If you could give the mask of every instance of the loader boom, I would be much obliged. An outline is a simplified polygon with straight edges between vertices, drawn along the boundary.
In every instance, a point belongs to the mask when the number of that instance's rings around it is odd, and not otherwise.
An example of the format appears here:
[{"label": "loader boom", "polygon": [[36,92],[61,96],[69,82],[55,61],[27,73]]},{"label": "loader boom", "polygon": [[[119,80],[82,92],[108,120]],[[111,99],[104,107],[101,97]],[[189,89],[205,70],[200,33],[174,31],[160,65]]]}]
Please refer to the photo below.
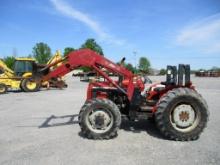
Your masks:
[{"label": "loader boom", "polygon": [[[54,78],[61,77],[75,69],[76,69],[83,66],[89,67],[93,69],[100,75],[104,78],[112,85],[118,89],[123,93],[127,95],[129,100],[133,99],[132,98],[133,93],[135,85],[133,83],[133,79],[135,76],[128,70],[122,66],[120,66],[114,63],[102,56],[91,50],[87,49],[82,49],[80,50],[74,51],[70,53],[63,59],[47,66],[49,68],[53,67],[55,65],[60,62],[62,62],[62,65],[58,66],[58,67],[48,73],[48,74],[42,77],[43,81],[46,81],[52,78]],[[117,74],[121,76],[125,79],[129,81],[127,90],[124,89],[117,83],[106,74],[103,70],[103,68],[110,72],[116,73]]]},{"label": "loader boom", "polygon": [[13,76],[14,74],[14,73],[11,69],[7,67],[7,66],[0,58],[0,69],[3,70],[4,70],[5,74],[8,76]]}]

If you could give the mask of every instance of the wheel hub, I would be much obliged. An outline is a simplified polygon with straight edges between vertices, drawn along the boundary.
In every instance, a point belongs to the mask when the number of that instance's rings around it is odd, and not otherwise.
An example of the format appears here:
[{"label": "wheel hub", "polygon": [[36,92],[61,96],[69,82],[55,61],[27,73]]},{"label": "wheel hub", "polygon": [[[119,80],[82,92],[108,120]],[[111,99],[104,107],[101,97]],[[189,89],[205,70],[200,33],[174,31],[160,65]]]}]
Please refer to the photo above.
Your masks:
[{"label": "wheel hub", "polygon": [[107,112],[99,110],[96,111],[91,114],[90,113],[89,120],[91,124],[91,127],[95,130],[104,130],[108,129],[109,126],[111,122],[111,117]]},{"label": "wheel hub", "polygon": [[185,121],[186,122],[189,118],[189,113],[185,111],[182,111],[179,115],[180,120],[183,122]]},{"label": "wheel hub", "polygon": [[195,116],[195,112],[191,105],[184,104],[180,104],[182,105],[179,105],[174,109],[173,114],[173,121],[176,126],[181,128],[185,128],[191,126],[194,122],[196,117]]},{"label": "wheel hub", "polygon": [[30,81],[27,82],[27,87],[28,89],[32,89],[36,88],[37,85],[36,82]]},{"label": "wheel hub", "polygon": [[104,125],[104,117],[102,116],[96,116],[95,119],[95,125],[98,126],[103,127]]}]

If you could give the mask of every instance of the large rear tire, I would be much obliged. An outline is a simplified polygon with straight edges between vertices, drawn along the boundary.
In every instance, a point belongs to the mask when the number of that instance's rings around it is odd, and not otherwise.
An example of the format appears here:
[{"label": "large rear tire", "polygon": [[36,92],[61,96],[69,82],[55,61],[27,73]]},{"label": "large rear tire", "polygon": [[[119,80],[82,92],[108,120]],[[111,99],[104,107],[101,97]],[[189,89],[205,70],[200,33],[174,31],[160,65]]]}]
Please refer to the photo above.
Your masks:
[{"label": "large rear tire", "polygon": [[23,79],[21,83],[21,88],[22,86],[21,90],[22,89],[26,92],[34,92],[38,91],[40,87],[40,83],[36,82],[34,79],[30,78],[25,78],[27,79]]},{"label": "large rear tire", "polygon": [[117,136],[117,130],[119,129],[121,122],[121,116],[120,112],[118,108],[111,100],[105,99],[101,99],[95,98],[97,99],[93,99],[86,101],[79,114],[79,124],[81,128],[81,133],[86,137],[90,139],[109,139],[114,137]]},{"label": "large rear tire", "polygon": [[206,126],[208,119],[209,114],[207,105],[206,101],[202,98],[200,94],[193,90],[188,88],[176,88],[166,93],[160,100],[157,105],[157,110],[155,114],[155,120],[158,128],[163,135],[168,138],[173,140],[182,141],[194,140],[198,139],[201,133]]},{"label": "large rear tire", "polygon": [[0,85],[0,94],[5,94],[6,93],[8,89],[6,85],[2,83]]}]

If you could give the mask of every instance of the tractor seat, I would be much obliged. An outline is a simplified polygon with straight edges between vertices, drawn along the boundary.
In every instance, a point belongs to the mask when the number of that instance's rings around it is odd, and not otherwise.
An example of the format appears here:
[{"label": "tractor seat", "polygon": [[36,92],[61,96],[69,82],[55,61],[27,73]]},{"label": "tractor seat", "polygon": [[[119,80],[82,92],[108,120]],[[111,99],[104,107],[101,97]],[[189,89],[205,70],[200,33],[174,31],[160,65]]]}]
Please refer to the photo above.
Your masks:
[{"label": "tractor seat", "polygon": [[173,82],[169,82],[165,81],[160,83],[162,84],[160,85],[166,85],[164,86],[171,85],[177,85]]},{"label": "tractor seat", "polygon": [[159,92],[163,90],[164,90],[165,87],[157,87],[153,89],[155,90],[153,91]]}]

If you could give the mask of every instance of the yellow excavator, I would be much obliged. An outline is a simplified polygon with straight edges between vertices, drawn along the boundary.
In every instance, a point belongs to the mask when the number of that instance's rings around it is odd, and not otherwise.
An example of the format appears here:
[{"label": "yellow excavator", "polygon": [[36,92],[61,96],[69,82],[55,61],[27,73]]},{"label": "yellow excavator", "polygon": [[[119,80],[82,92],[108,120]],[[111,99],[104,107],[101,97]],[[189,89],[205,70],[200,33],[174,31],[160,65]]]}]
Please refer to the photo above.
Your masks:
[{"label": "yellow excavator", "polygon": [[[57,87],[61,88],[67,86],[65,82],[62,77],[58,79],[53,79],[46,81],[42,82],[36,81],[36,78],[41,70],[43,68],[47,65],[54,63],[62,58],[60,51],[56,51],[55,55],[48,61],[46,65],[43,65],[37,64],[35,59],[31,58],[16,58],[15,61],[14,66],[14,70],[11,70],[0,58],[0,94],[6,93],[8,89],[9,88],[14,90],[18,90],[21,89],[22,91],[29,92],[33,92],[38,91],[40,87],[48,87],[46,88],[53,87]],[[52,70],[63,63],[57,63]]]}]

